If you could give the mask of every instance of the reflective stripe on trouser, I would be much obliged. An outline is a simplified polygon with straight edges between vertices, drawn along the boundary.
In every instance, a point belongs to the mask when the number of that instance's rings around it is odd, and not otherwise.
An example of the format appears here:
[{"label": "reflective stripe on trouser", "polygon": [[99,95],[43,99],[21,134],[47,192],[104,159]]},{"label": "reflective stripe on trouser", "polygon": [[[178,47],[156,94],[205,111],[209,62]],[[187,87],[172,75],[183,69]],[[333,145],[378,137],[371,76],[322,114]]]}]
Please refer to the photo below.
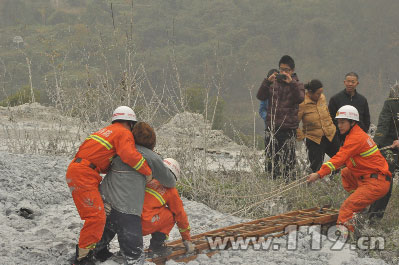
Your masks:
[{"label": "reflective stripe on trouser", "polygon": [[170,232],[175,224],[175,220],[173,215],[171,211],[167,208],[166,207],[162,207],[159,212],[158,214],[153,216],[152,220],[148,221],[146,220],[142,220],[142,228],[143,236],[154,233],[155,232],[160,232],[169,235]]},{"label": "reflective stripe on trouser", "polygon": [[354,213],[359,212],[377,200],[383,197],[389,190],[390,182],[386,180],[384,175],[378,175],[378,179],[367,176],[363,179],[358,179],[357,183],[357,187],[355,191],[347,198],[341,206],[339,212],[337,223],[345,225],[350,231],[354,231],[354,226],[352,220]]},{"label": "reflective stripe on trouser", "polygon": [[66,176],[67,182],[72,194],[73,199],[81,219],[85,221],[80,233],[79,242],[78,244],[79,248],[86,248],[92,246],[101,239],[106,220],[106,216],[102,199],[98,189],[98,181],[96,180],[98,173],[87,166],[82,166],[76,163],[72,163],[75,165],[68,167]]}]

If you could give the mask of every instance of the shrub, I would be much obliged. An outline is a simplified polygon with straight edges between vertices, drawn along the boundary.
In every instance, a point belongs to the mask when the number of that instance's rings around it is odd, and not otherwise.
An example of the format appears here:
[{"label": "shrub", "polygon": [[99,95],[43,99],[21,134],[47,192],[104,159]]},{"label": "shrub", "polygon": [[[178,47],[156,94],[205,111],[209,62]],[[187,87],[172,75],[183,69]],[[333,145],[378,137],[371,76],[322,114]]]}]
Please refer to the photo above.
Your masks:
[{"label": "shrub", "polygon": [[[6,107],[7,106],[14,106],[21,105],[27,103],[32,103],[31,90],[29,86],[24,86],[15,93],[14,94],[9,96],[4,100],[0,102],[0,106]],[[40,94],[38,90],[34,89],[33,90],[35,101],[39,101],[40,99]]]}]

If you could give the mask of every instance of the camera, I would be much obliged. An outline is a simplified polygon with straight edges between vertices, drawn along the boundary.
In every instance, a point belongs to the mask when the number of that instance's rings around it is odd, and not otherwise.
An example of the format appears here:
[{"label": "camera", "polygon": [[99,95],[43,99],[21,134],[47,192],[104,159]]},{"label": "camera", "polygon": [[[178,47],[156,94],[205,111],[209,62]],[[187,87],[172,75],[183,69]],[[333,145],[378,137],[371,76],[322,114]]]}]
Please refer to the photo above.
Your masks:
[{"label": "camera", "polygon": [[276,73],[276,77],[275,75],[277,81],[281,82],[282,81],[286,80],[287,78],[287,76],[283,74],[279,73],[277,75]]}]

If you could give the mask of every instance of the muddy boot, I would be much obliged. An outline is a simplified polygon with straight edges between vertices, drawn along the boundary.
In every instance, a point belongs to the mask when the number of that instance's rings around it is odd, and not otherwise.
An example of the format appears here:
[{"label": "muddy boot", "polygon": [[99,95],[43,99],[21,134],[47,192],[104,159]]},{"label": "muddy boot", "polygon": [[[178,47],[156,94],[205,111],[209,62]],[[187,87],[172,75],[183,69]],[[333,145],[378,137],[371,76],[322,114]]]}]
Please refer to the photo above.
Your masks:
[{"label": "muddy boot", "polygon": [[77,246],[79,245],[76,245],[76,251],[75,260],[73,261],[73,265],[95,265],[95,263],[93,257],[93,250],[86,249],[82,249]]},{"label": "muddy boot", "polygon": [[105,247],[99,250],[95,249],[94,252],[94,258],[102,262],[106,261],[108,259],[113,256],[113,253],[109,251],[108,247]]},{"label": "muddy boot", "polygon": [[166,236],[164,233],[158,232],[156,232],[152,234],[152,239],[151,237],[150,244],[148,254],[147,254],[149,258],[161,257],[165,257],[170,255],[171,253],[172,255],[172,249],[165,244]]}]

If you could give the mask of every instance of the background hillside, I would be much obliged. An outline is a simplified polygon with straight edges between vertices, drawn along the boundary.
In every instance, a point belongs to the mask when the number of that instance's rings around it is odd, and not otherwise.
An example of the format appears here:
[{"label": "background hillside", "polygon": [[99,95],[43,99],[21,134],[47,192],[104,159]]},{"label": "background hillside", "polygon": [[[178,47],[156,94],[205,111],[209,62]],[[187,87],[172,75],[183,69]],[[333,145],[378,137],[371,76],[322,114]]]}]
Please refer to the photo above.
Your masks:
[{"label": "background hillside", "polygon": [[[17,92],[24,93],[31,87],[35,90],[35,99],[46,104],[58,104],[51,95],[54,87],[62,87],[65,94],[73,87],[86,88],[91,87],[91,81],[105,75],[108,79],[101,84],[114,89],[125,86],[124,72],[131,66],[145,70],[135,79],[141,86],[145,94],[153,90],[160,93],[165,87],[176,92],[176,97],[190,97],[199,102],[191,102],[190,108],[199,111],[203,111],[204,90],[214,99],[219,93],[218,128],[229,122],[247,134],[253,130],[254,111],[257,111],[258,103],[254,98],[254,109],[251,103],[251,89],[252,97],[268,70],[277,66],[279,58],[286,53],[295,58],[299,80],[306,81],[312,78],[319,78],[324,84],[327,98],[342,89],[344,74],[353,70],[360,74],[360,85],[358,90],[368,98],[372,115],[372,122],[376,123],[383,99],[388,95],[388,87],[398,78],[399,60],[399,15],[399,2],[395,0],[333,0],[189,0],[34,0],[0,0],[0,102],[8,103]],[[261,119],[256,115],[257,132],[261,133],[263,126]],[[22,36],[23,43],[14,37]]]}]

